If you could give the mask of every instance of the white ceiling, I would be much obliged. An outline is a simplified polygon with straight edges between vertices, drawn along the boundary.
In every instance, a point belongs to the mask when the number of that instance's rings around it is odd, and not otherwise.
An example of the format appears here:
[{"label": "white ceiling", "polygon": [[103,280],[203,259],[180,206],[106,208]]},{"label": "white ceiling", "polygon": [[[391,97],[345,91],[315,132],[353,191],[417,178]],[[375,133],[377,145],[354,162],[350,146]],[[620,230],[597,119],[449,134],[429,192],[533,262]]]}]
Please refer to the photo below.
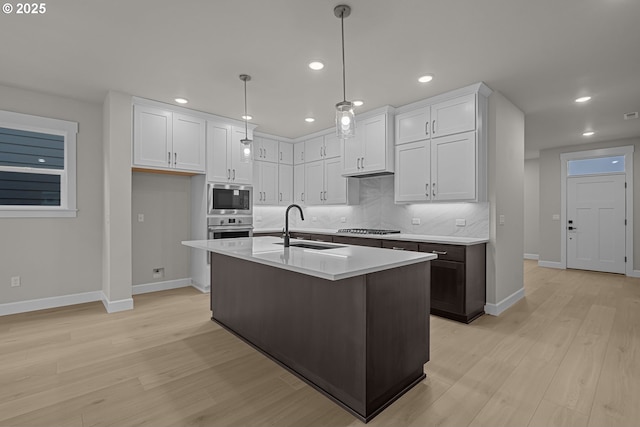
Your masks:
[{"label": "white ceiling", "polygon": [[[0,14],[0,83],[100,103],[110,89],[165,102],[181,96],[191,100],[187,107],[237,119],[243,112],[243,84],[237,76],[243,72],[253,76],[248,85],[249,111],[260,131],[293,138],[333,126],[335,103],[342,100],[340,49],[340,22],[332,10],[341,0],[58,0],[46,3],[45,15]],[[640,119],[623,121],[623,113],[640,110],[640,0],[344,0],[353,10],[345,22],[347,99],[364,99],[363,112],[385,105],[399,106],[480,81],[502,93],[526,114],[526,155],[535,156],[538,149],[640,136]],[[327,66],[318,73],[306,66],[313,59],[321,59]],[[416,78],[427,73],[436,74],[432,83],[419,84]],[[577,96],[592,95],[592,102],[580,105],[572,102]],[[588,139],[580,135],[589,128],[597,133]],[[317,118],[313,125],[303,121],[308,115]]]}]

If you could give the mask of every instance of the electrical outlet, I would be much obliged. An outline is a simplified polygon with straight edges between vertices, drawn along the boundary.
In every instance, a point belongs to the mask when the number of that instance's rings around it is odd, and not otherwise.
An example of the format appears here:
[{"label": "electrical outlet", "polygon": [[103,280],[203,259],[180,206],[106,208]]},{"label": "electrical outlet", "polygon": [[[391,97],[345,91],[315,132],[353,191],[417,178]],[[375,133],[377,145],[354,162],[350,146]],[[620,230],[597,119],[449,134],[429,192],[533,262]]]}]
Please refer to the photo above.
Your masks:
[{"label": "electrical outlet", "polygon": [[505,223],[505,215],[499,215],[499,225],[504,225]]},{"label": "electrical outlet", "polygon": [[560,215],[558,214],[553,214],[552,216],[552,220],[557,221],[561,220],[560,219]]},{"label": "electrical outlet", "polygon": [[138,214],[138,222],[144,222],[144,214],[140,214],[142,213]]},{"label": "electrical outlet", "polygon": [[346,216],[345,218],[344,216],[340,218],[341,223],[346,223]]},{"label": "electrical outlet", "polygon": [[20,276],[13,276],[15,277],[11,277],[11,287],[17,287],[21,286],[21,280]]},{"label": "electrical outlet", "polygon": [[420,225],[421,221],[420,222],[420,218],[412,218],[412,225]]},{"label": "electrical outlet", "polygon": [[467,226],[466,225],[466,219],[456,219],[455,221],[455,225],[461,227]]},{"label": "electrical outlet", "polygon": [[153,278],[160,278],[164,277],[164,268],[154,268],[153,271]]}]

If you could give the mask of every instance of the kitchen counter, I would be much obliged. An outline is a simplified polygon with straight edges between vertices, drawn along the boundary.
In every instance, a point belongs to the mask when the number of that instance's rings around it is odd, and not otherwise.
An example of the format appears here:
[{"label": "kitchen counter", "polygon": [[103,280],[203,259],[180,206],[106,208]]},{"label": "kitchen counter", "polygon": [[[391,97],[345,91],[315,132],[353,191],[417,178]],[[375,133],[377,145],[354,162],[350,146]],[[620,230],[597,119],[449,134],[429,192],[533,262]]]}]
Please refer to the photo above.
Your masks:
[{"label": "kitchen counter", "polygon": [[[295,232],[353,237],[386,240],[395,240],[410,241],[428,243],[452,244],[466,246],[486,243],[490,240],[487,238],[452,236],[424,235],[407,233],[379,235],[371,234],[340,233],[335,229],[292,228],[290,231]],[[255,228],[252,233],[267,233],[282,232],[282,229],[261,229]]]},{"label": "kitchen counter", "polygon": [[[282,239],[275,237],[254,237],[247,238],[189,241],[182,242],[184,245],[287,270],[334,281],[432,260],[437,258],[435,254],[425,253],[396,251],[385,249],[340,244],[322,243],[322,245],[331,246],[336,248],[319,250],[296,247],[284,248],[282,244]],[[304,240],[291,239],[291,243],[309,243]]]}]

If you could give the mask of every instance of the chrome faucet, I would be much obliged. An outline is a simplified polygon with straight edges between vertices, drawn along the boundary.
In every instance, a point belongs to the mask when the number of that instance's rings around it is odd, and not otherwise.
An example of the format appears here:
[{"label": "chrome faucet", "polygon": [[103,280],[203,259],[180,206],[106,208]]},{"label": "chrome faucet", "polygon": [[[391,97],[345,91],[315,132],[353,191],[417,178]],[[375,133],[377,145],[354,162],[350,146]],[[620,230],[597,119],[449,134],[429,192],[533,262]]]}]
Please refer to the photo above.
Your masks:
[{"label": "chrome faucet", "polygon": [[304,215],[302,209],[299,205],[295,204],[292,204],[287,207],[285,214],[285,222],[284,243],[284,247],[289,247],[290,245],[290,241],[289,224],[288,220],[289,216],[289,212],[291,208],[295,207],[296,208],[300,211],[301,219],[304,220]]}]

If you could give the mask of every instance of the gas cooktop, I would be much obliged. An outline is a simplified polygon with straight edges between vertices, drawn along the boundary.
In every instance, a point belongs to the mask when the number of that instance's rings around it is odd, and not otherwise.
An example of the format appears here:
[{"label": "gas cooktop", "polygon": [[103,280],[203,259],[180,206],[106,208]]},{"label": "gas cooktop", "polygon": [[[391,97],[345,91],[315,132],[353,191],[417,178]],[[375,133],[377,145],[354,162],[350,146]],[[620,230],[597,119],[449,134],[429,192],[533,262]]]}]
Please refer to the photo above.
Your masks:
[{"label": "gas cooktop", "polygon": [[339,229],[337,233],[342,233],[365,234],[373,234],[378,235],[397,234],[402,232],[399,230],[391,230],[375,229],[353,228],[347,229]]}]

